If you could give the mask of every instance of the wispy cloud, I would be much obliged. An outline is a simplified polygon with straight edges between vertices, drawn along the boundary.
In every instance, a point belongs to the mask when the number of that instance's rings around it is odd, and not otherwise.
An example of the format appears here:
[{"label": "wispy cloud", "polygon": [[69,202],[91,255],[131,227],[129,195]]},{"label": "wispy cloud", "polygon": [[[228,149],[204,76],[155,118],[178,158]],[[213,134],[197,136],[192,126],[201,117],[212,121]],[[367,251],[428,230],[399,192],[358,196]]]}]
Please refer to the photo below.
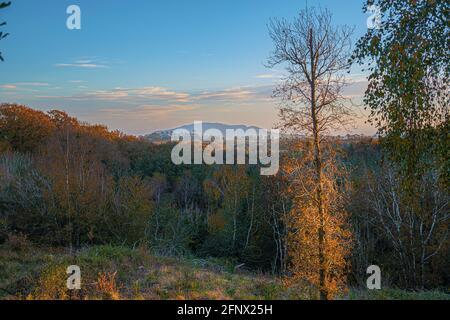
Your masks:
[{"label": "wispy cloud", "polygon": [[166,115],[170,113],[185,111],[189,111],[196,110],[202,106],[196,105],[188,105],[172,104],[164,106],[156,105],[141,105],[137,107],[125,109],[126,108],[108,108],[100,109],[99,112],[104,113],[108,115],[113,117],[126,118],[133,118],[152,117],[156,115]]},{"label": "wispy cloud", "polygon": [[54,65],[57,67],[62,68],[70,67],[68,68],[85,68],[89,69],[104,68],[109,68],[109,66],[99,64],[89,63],[62,63]]},{"label": "wispy cloud", "polygon": [[44,87],[49,86],[49,83],[43,82],[17,82],[19,83],[14,83],[19,86],[23,86],[40,87]]},{"label": "wispy cloud", "polygon": [[271,91],[273,90],[273,86],[246,86],[244,87],[239,87],[220,90],[210,91],[206,91],[196,95],[195,100],[203,101],[208,102],[208,101],[225,102],[255,102],[269,99],[271,95]]},{"label": "wispy cloud", "polygon": [[132,94],[143,97],[148,97],[156,99],[165,100],[163,99],[174,100],[180,102],[188,102],[190,98],[190,94],[189,93],[173,91],[163,87],[146,87],[142,88],[134,89],[129,89],[129,92]]},{"label": "wispy cloud", "polygon": [[137,88],[117,88],[105,90],[100,90],[90,91],[70,96],[42,96],[39,98],[54,99],[81,100],[103,100],[107,101],[130,102],[140,103],[163,102],[171,103],[175,102],[180,103],[186,103],[190,101],[190,94],[185,92],[181,92],[162,87],[141,87]]},{"label": "wispy cloud", "polygon": [[196,96],[196,100],[207,100],[224,101],[228,101],[245,100],[250,99],[253,92],[247,88],[232,88],[216,91],[206,91]]},{"label": "wispy cloud", "polygon": [[108,68],[110,67],[106,63],[97,61],[92,59],[80,59],[73,62],[67,63],[61,63],[55,64],[55,67],[62,68],[84,68],[89,69],[104,68]]},{"label": "wispy cloud", "polygon": [[0,89],[13,90],[17,88],[17,86],[12,84],[2,84],[4,85],[0,85]]},{"label": "wispy cloud", "polygon": [[281,79],[282,77],[281,75],[277,74],[258,74],[260,75],[256,75],[255,78],[260,79]]},{"label": "wispy cloud", "polygon": [[45,87],[49,86],[49,84],[44,82],[16,82],[18,83],[2,84],[1,83],[0,88],[5,89],[17,89],[20,87]]},{"label": "wispy cloud", "polygon": [[190,94],[183,92],[179,92],[175,91],[162,87],[142,87],[140,88],[117,88],[110,90],[102,90],[98,91],[90,92],[85,95],[86,98],[102,100],[115,100],[127,98],[135,99],[145,101],[163,101],[172,102],[170,101],[179,102],[189,102]]},{"label": "wispy cloud", "polygon": [[90,92],[76,96],[72,98],[83,100],[81,99],[100,100],[119,100],[125,98],[126,98],[130,95],[127,92],[119,89],[114,89],[116,90],[101,90]]},{"label": "wispy cloud", "polygon": [[248,103],[267,101],[271,99],[272,85],[254,86],[232,88],[199,92],[190,92],[178,91],[159,86],[152,86],[133,88],[118,88],[102,90],[87,91],[68,96],[57,96],[42,95],[38,97],[41,99],[57,99],[79,101],[106,101],[136,105],[158,105],[181,104],[187,105],[194,104],[211,105],[220,104],[239,103],[243,104]]}]

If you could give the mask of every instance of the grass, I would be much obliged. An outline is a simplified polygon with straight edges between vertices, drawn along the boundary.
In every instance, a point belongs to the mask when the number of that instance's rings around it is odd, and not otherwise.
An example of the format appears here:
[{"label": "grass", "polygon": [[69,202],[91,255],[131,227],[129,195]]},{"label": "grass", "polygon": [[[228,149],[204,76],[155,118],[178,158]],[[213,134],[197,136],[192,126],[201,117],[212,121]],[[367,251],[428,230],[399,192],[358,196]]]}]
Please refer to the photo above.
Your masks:
[{"label": "grass", "polygon": [[[310,295],[305,288],[285,288],[279,278],[261,274],[253,274],[246,272],[235,272],[226,262],[216,259],[174,258],[154,255],[143,247],[133,249],[117,246],[98,246],[82,249],[70,255],[67,249],[47,248],[37,248],[32,246],[14,247],[3,244],[0,248],[0,299],[35,299],[39,300],[68,299],[80,299],[84,300],[107,299],[159,300],[174,299],[217,299],[232,300],[239,299],[252,300],[309,299]],[[439,292],[407,292],[399,290],[384,290],[378,291],[350,290],[346,299],[450,299],[450,295]],[[71,291],[66,288],[67,275],[66,270],[69,265],[77,265],[81,268],[82,278],[82,290]]]},{"label": "grass", "polygon": [[409,291],[398,289],[383,289],[381,290],[374,290],[370,291],[366,290],[351,290],[348,299],[353,300],[417,300],[450,300],[450,294],[440,291],[435,290],[433,291]]},{"label": "grass", "polygon": [[[144,248],[132,249],[123,247],[99,246],[83,249],[72,255],[65,249],[43,248],[30,248],[17,251],[3,245],[0,249],[0,299],[151,299],[259,299],[296,299],[301,298],[293,291],[286,290],[279,279],[267,276],[228,272],[229,266],[216,264],[216,260],[181,259],[153,255]],[[70,265],[80,265],[82,276],[82,288],[79,292],[66,290],[66,268]]]}]

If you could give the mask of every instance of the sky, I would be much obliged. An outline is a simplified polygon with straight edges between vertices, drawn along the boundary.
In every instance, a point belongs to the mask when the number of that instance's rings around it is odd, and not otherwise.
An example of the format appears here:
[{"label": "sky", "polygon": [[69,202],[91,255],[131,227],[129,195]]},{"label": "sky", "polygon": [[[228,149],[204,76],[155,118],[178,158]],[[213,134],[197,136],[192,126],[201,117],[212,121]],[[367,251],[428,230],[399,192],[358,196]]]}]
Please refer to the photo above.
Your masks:
[{"label": "sky", "polygon": [[[83,121],[105,124],[111,129],[139,135],[200,121],[253,125],[269,129],[276,124],[279,101],[270,94],[284,73],[282,68],[269,70],[265,65],[274,45],[268,34],[267,24],[271,18],[293,18],[306,4],[306,0],[63,0],[12,0],[12,6],[0,12],[0,20],[9,23],[2,30],[11,34],[0,42],[0,49],[6,61],[0,64],[0,102],[19,103],[44,111],[55,109],[63,110]],[[332,12],[334,24],[346,24],[355,27],[354,42],[366,32],[368,15],[362,12],[363,0],[308,0],[308,6],[327,8]],[[367,85],[364,75],[354,68],[350,76],[355,82],[347,91],[359,103]],[[81,30],[69,30],[65,24],[69,16],[66,11],[69,5],[78,5],[81,10]],[[365,114],[360,106],[356,111],[360,116],[346,133],[372,134],[376,131],[364,122]]]}]

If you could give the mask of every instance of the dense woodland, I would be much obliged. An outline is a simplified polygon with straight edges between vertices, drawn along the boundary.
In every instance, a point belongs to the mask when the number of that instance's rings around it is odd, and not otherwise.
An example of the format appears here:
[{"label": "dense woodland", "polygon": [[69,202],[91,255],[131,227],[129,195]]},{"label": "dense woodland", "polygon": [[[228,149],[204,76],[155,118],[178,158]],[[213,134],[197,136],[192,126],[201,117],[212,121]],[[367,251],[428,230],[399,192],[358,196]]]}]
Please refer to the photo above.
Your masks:
[{"label": "dense woodland", "polygon": [[[25,236],[36,244],[77,248],[98,244],[113,244],[135,246],[144,243],[160,254],[175,255],[191,254],[203,257],[225,257],[252,270],[286,274],[289,263],[286,235],[292,198],[284,171],[273,177],[263,177],[256,166],[175,166],[170,161],[171,144],[156,144],[108,130],[102,126],[83,123],[60,111],[43,112],[17,105],[2,105],[0,109],[2,148],[0,164],[0,238],[2,242],[13,236]],[[379,142],[370,138],[363,138],[350,141],[333,142],[348,173],[346,206],[349,214],[347,227],[352,236],[347,266],[351,284],[364,284],[366,267],[372,264],[381,265],[386,280],[393,286],[408,287],[416,274],[404,273],[403,263],[416,263],[418,269],[420,261],[404,261],[399,258],[409,254],[419,255],[424,248],[429,257],[425,267],[425,285],[430,287],[447,285],[450,280],[449,267],[450,247],[448,241],[441,243],[442,235],[448,231],[448,221],[437,221],[426,248],[409,240],[420,239],[421,230],[403,222],[397,230],[394,219],[390,220],[391,209],[405,210],[409,204],[401,202],[401,189],[394,169],[381,160]],[[444,189],[440,189],[431,171],[419,198],[429,210],[448,210]],[[408,242],[403,251],[398,251],[398,241]],[[433,221],[416,221],[429,229]],[[285,150],[289,150],[291,142],[286,142]],[[284,153],[288,156],[295,155],[294,151]]]}]

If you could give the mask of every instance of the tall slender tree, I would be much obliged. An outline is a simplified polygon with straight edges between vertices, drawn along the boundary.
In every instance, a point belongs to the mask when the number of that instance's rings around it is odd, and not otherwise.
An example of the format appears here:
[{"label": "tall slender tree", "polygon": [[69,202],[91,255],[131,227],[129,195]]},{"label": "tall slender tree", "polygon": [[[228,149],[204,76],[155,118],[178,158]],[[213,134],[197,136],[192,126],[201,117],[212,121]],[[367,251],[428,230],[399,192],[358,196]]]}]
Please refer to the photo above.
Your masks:
[{"label": "tall slender tree", "polygon": [[349,234],[345,227],[345,213],[341,204],[342,199],[337,182],[337,168],[333,151],[326,137],[333,130],[349,124],[352,114],[351,109],[343,94],[343,90],[347,83],[345,75],[349,67],[352,28],[345,26],[333,26],[331,13],[327,10],[305,9],[291,22],[284,19],[271,21],[269,29],[275,48],[268,62],[269,67],[284,65],[288,75],[275,91],[275,95],[281,97],[283,102],[280,111],[282,127],[306,134],[308,142],[301,145],[301,155],[286,167],[292,181],[290,190],[293,194],[294,202],[288,225],[290,225],[289,240],[289,250],[292,262],[291,270],[295,278],[305,279],[319,287],[321,300],[331,298],[344,283],[345,258],[349,248]]}]

